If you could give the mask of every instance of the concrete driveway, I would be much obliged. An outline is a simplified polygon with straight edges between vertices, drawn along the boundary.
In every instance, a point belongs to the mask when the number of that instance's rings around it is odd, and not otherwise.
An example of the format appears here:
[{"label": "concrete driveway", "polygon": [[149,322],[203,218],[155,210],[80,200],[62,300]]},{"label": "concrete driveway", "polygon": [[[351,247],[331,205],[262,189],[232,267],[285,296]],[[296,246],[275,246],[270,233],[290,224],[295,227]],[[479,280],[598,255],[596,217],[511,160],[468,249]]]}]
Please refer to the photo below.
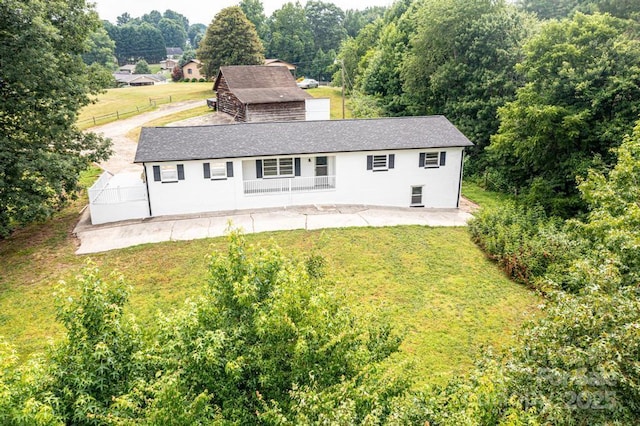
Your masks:
[{"label": "concrete driveway", "polygon": [[472,217],[467,203],[463,203],[463,209],[421,209],[360,206],[312,206],[213,213],[204,215],[170,216],[100,225],[91,225],[88,208],[84,211],[80,221],[74,230],[74,234],[80,239],[80,245],[75,254],[85,254],[101,252],[143,244],[169,241],[190,240],[223,236],[229,226],[240,228],[246,233],[301,229],[312,230],[328,228],[355,227],[373,227],[405,225],[442,226],[465,226],[468,219]]}]

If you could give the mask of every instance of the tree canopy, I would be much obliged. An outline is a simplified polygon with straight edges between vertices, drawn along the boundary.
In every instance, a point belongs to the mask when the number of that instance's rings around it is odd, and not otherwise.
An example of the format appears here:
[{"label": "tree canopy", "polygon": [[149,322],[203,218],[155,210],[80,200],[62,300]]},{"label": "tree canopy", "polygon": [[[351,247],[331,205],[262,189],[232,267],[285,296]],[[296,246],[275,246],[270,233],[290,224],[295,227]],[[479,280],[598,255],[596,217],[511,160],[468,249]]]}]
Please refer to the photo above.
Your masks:
[{"label": "tree canopy", "polygon": [[75,123],[80,108],[90,102],[89,95],[98,93],[103,83],[94,79],[95,74],[89,71],[81,56],[87,52],[88,37],[100,27],[97,15],[81,0],[70,2],[60,0],[24,2],[17,0],[7,0],[0,3],[0,56],[2,63],[0,70],[0,126],[2,130],[0,141],[0,235],[7,235],[14,227],[46,218],[62,206],[67,199],[75,196],[80,172],[86,169],[91,162],[106,159],[109,154],[109,143],[96,135],[79,131]]},{"label": "tree canopy", "polygon": [[264,65],[264,49],[258,36],[255,27],[247,18],[240,7],[234,6],[222,10],[216,15],[209,26],[197,52],[197,57],[202,63],[201,71],[209,78],[216,77],[220,66],[231,65]]},{"label": "tree canopy", "polygon": [[493,167],[509,187],[527,195],[529,201],[542,203],[548,210],[557,214],[570,215],[581,209],[582,205],[576,187],[576,176],[585,176],[588,169],[600,164],[610,164],[612,160],[610,149],[619,145],[624,135],[631,130],[640,113],[640,42],[631,22],[600,14],[588,15],[577,13],[570,20],[550,21],[525,45],[526,57],[517,68],[527,83],[517,91],[517,98],[499,110],[500,127],[490,146]]}]

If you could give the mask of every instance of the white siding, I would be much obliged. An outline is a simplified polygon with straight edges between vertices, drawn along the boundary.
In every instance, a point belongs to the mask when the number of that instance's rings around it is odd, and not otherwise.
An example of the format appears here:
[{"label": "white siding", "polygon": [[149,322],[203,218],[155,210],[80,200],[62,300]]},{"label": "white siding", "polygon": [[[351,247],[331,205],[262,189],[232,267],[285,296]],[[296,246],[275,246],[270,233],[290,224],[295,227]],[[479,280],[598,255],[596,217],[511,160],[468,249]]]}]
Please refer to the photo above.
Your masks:
[{"label": "white siding", "polygon": [[319,120],[330,120],[330,98],[315,98],[313,99],[305,99],[306,117],[306,121]]},{"label": "white siding", "polygon": [[[262,157],[227,160],[234,163],[234,177],[223,180],[213,180],[203,178],[203,161],[187,161],[162,164],[184,164],[185,180],[169,183],[153,182],[153,163],[145,164],[148,180],[149,194],[153,216],[289,206],[295,205],[330,204],[358,204],[384,206],[409,207],[411,203],[411,186],[423,186],[423,205],[429,208],[456,208],[458,204],[458,194],[463,148],[447,148],[442,149],[342,153],[329,154],[329,175],[336,175],[336,188],[307,192],[290,192],[270,194],[244,194],[243,180],[256,180],[256,169],[255,160]],[[367,155],[395,154],[395,167],[386,171],[367,171]],[[446,165],[438,168],[419,168],[419,153],[424,152],[437,152],[446,151]],[[313,176],[315,168],[315,155],[300,156],[302,176]]]}]

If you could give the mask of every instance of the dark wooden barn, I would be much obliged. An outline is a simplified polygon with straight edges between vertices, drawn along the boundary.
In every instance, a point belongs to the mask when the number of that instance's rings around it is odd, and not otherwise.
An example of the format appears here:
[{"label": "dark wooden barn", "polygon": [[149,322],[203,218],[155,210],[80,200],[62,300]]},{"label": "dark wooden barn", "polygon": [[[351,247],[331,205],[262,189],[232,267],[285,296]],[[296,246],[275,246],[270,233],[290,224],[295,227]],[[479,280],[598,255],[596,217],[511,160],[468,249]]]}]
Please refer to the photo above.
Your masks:
[{"label": "dark wooden barn", "polygon": [[235,121],[246,122],[286,121],[305,120],[306,109],[305,100],[314,98],[303,90],[297,87],[296,82],[286,67],[274,66],[224,66],[220,69],[215,81],[213,90],[217,92],[217,103],[218,111],[226,113],[234,117]]}]

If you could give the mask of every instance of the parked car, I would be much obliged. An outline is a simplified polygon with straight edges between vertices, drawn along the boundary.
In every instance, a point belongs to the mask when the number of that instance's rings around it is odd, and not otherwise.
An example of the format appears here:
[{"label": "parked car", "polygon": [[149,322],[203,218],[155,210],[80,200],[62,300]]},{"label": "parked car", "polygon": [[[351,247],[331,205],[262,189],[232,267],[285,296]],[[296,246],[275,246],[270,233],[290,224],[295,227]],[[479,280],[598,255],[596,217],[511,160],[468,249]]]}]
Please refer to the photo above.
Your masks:
[{"label": "parked car", "polygon": [[316,88],[319,86],[319,82],[313,79],[306,78],[301,81],[297,83],[297,86],[303,89]]}]

